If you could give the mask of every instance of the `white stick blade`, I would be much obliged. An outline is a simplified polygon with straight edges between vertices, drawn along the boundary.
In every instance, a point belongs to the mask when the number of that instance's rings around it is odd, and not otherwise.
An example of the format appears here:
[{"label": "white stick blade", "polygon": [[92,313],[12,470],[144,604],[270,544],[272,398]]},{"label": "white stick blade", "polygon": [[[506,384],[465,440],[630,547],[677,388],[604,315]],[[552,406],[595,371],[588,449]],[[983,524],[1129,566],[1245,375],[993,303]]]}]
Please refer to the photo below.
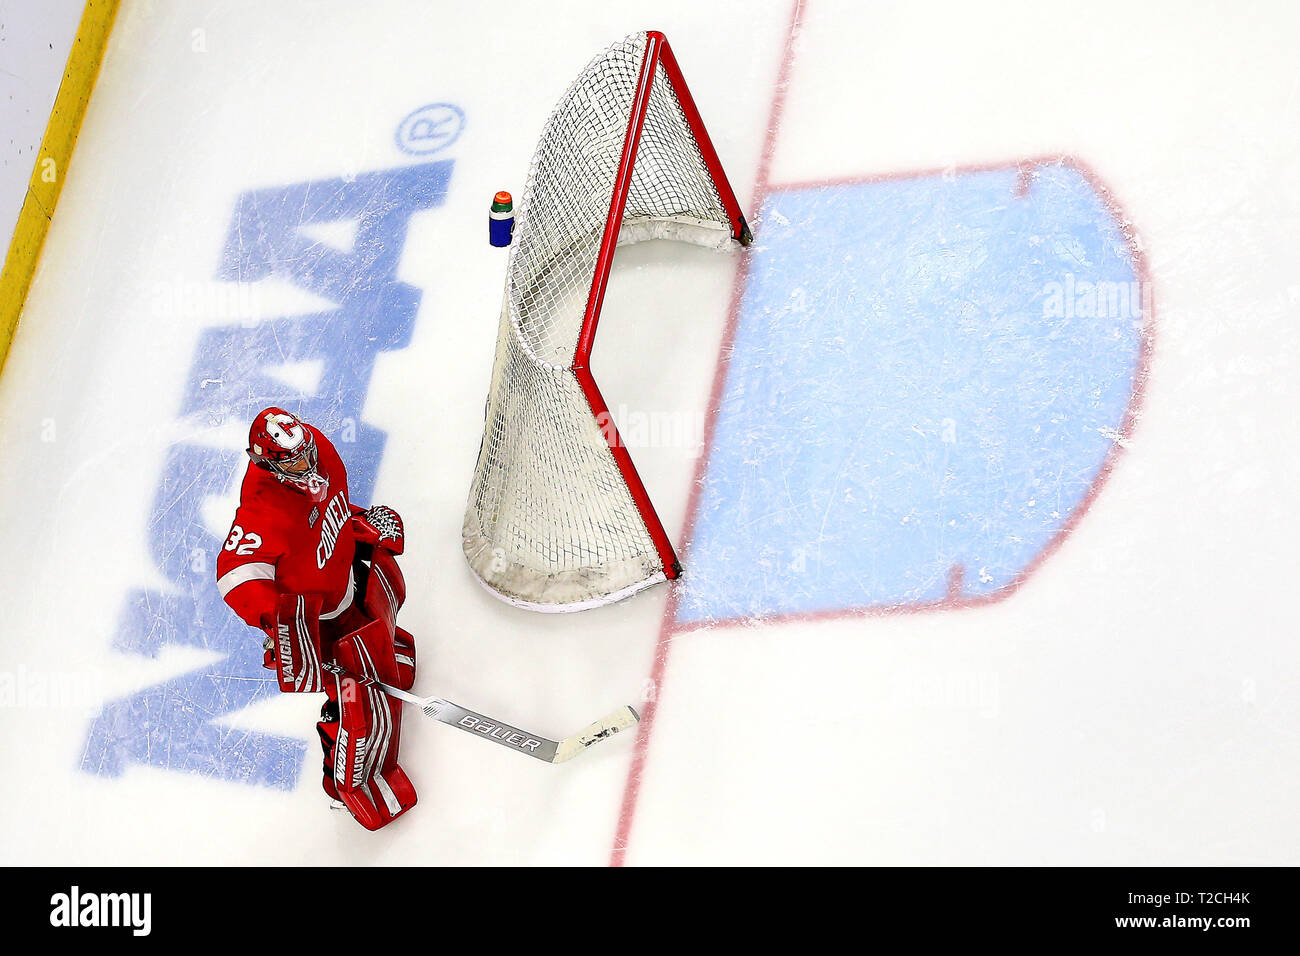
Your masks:
[{"label": "white stick blade", "polygon": [[575,734],[561,741],[552,762],[559,763],[573,758],[590,746],[633,726],[639,721],[639,715],[631,706],[624,706],[614,711]]}]

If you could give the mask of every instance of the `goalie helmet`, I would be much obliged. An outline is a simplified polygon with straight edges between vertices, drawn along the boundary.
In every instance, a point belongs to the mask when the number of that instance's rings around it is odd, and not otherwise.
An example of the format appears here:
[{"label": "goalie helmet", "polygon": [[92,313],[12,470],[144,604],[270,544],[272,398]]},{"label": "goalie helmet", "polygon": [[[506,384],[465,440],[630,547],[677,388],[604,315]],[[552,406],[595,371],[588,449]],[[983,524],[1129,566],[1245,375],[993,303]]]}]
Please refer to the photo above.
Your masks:
[{"label": "goalie helmet", "polygon": [[258,413],[251,426],[247,454],[257,466],[272,473],[280,482],[307,494],[315,500],[322,500],[329,480],[318,471],[318,454],[314,437],[311,432],[298,417],[278,407],[269,407]]}]

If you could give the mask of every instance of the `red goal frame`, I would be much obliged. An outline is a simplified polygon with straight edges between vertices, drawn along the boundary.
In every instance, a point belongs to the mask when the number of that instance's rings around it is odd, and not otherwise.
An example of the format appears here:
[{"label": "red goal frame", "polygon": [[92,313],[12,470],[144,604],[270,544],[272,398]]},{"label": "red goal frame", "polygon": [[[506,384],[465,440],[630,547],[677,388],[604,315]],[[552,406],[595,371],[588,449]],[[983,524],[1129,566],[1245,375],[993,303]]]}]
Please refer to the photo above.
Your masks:
[{"label": "red goal frame", "polygon": [[646,45],[594,275],[571,367],[660,557],[666,578],[675,579],[681,574],[681,564],[590,370],[590,359],[613,259],[616,249],[651,90],[658,77],[657,66],[662,66],[714,184],[731,226],[733,239],[747,246],[753,237],[665,35],[658,31],[646,31]]}]

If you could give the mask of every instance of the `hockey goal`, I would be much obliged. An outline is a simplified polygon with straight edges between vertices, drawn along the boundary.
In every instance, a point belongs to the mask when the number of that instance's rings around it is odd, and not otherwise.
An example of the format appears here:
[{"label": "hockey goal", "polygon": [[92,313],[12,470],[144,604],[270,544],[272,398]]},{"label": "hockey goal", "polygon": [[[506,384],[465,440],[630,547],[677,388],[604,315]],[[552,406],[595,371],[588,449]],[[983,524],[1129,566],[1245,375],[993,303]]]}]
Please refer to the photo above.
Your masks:
[{"label": "hockey goal", "polygon": [[720,249],[750,242],[750,233],[665,36],[653,31],[631,35],[593,59],[569,88],[549,118],[533,158],[509,248],[508,274],[482,441],[463,526],[463,546],[472,570],[493,594],[517,606],[546,611],[579,610],[613,602],[680,573],[677,557],[590,371],[590,357],[616,245],[656,238],[678,240]]}]

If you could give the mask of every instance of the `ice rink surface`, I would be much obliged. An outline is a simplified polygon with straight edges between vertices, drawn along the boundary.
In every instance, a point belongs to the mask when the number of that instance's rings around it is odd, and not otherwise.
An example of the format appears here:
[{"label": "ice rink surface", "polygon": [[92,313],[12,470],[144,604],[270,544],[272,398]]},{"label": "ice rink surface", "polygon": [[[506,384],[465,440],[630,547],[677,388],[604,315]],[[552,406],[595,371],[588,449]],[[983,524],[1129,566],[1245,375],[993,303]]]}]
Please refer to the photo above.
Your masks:
[{"label": "ice rink surface", "polygon": [[[1296,864],[1300,833],[1300,648],[1297,644],[1300,292],[1293,245],[1300,221],[1298,11],[1280,1],[1241,11],[1210,3],[722,3],[157,2],[126,0],[119,15],[0,389],[0,497],[7,502],[0,698],[0,859],[7,863],[624,864],[872,863]],[[496,337],[506,255],[486,244],[486,208],[496,189],[519,190],[549,109],[593,54],[642,28],[666,32],[757,238],[743,254],[647,242],[617,255],[594,361],[600,384],[687,569],[682,581],[576,617],[531,614],[497,602],[472,580],[459,541]],[[641,729],[552,768],[407,713],[401,757],[421,800],[404,819],[373,835],[326,805],[313,726],[319,699],[276,693],[253,637],[216,596],[212,568],[233,511],[249,414],[274,402],[325,428],[349,465],[354,500],[392,504],[407,522],[405,625],[420,647],[416,689],[558,737],[625,702],[643,710]]]}]

